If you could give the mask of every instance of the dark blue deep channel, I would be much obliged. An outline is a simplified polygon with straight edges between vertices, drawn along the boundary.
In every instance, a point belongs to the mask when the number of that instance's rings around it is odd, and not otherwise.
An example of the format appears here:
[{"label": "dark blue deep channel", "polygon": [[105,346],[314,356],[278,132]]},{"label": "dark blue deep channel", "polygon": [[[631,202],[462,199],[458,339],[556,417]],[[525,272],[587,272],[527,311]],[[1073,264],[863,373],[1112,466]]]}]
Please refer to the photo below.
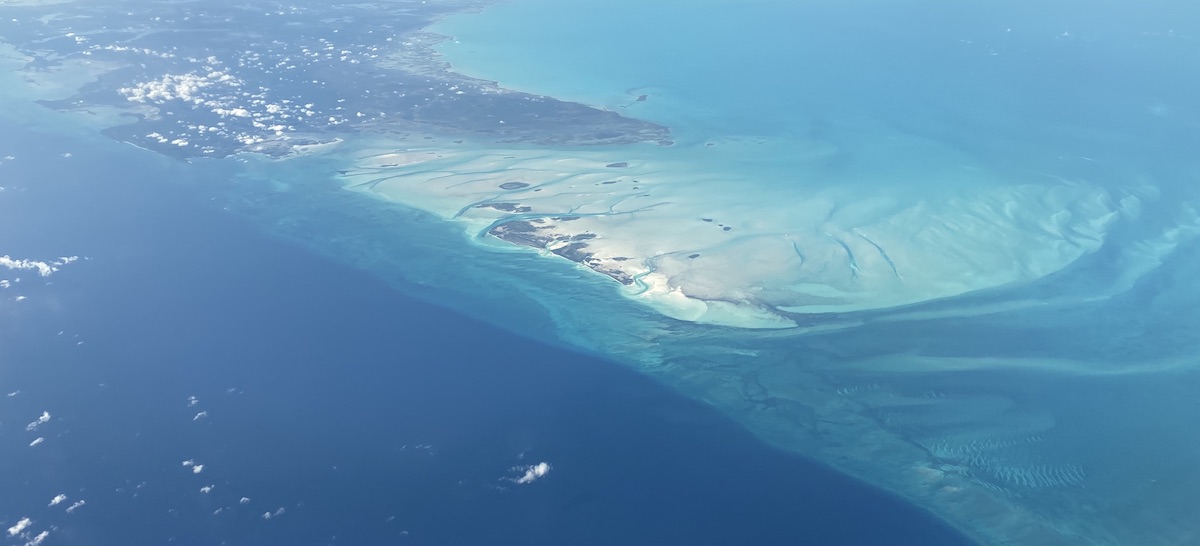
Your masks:
[{"label": "dark blue deep channel", "polygon": [[[90,151],[73,143],[73,157],[63,160],[64,140],[2,127],[4,151],[17,157],[1,166],[7,192],[0,193],[0,253],[33,258],[75,254],[89,257],[44,280],[25,272],[20,287],[5,290],[0,315],[0,389],[18,394],[0,399],[0,522],[6,527],[25,516],[50,533],[44,545],[305,545],[328,544],[501,545],[643,545],[764,544],[928,546],[968,544],[958,533],[899,499],[760,442],[717,413],[618,365],[545,345],[398,294],[370,276],[273,239],[207,200],[203,190],[160,179],[167,166],[106,145]],[[526,467],[546,461],[551,472],[530,484],[517,484]],[[33,433],[24,426],[44,410],[54,417]],[[87,503],[68,515],[63,507],[79,498]],[[70,499],[51,508],[49,500],[61,492]],[[16,289],[29,298],[15,303]],[[35,434],[46,440],[30,448]]]}]

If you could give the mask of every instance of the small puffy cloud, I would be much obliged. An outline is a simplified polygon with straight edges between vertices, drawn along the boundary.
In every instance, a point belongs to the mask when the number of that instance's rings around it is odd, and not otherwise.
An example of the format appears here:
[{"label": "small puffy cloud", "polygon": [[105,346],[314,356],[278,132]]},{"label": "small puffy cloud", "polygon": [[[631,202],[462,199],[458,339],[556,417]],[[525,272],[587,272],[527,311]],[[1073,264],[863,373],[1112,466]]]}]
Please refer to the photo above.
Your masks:
[{"label": "small puffy cloud", "polygon": [[29,517],[24,517],[15,524],[7,529],[8,536],[15,536],[19,534],[32,525],[32,521]]},{"label": "small puffy cloud", "polygon": [[247,504],[250,502],[250,498],[246,497],[242,497],[239,501],[239,504]]},{"label": "small puffy cloud", "polygon": [[31,422],[26,426],[26,431],[33,431],[43,424],[47,423],[51,418],[51,414],[45,410],[38,418]]},{"label": "small puffy cloud", "polygon": [[215,485],[209,485],[200,488],[200,492],[203,493],[208,493],[210,492],[214,489]]},{"label": "small puffy cloud", "polygon": [[81,499],[69,506],[66,510],[67,513],[71,513],[78,509],[86,504],[86,501]]},{"label": "small puffy cloud", "polygon": [[550,464],[546,462],[541,462],[536,464],[523,467],[516,467],[513,469],[519,472],[524,471],[521,476],[514,478],[510,478],[514,483],[521,484],[529,484],[547,475],[552,468]]},{"label": "small puffy cloud", "polygon": [[43,531],[27,541],[24,546],[40,546],[45,539],[49,536],[49,531]]},{"label": "small puffy cloud", "polygon": [[36,271],[41,277],[47,277],[58,271],[61,266],[77,261],[80,258],[77,256],[63,257],[56,260],[48,261],[44,261],[25,259],[15,259],[8,255],[0,255],[0,267],[4,267],[11,270],[29,270]]},{"label": "small puffy cloud", "polygon": [[30,447],[35,447],[35,446],[39,445],[45,441],[44,437],[38,437],[29,444]]},{"label": "small puffy cloud", "polygon": [[192,420],[195,421],[199,420],[203,418],[207,417],[208,414],[207,411],[201,411],[197,413],[196,413]]},{"label": "small puffy cloud", "polygon": [[240,81],[227,74],[219,72],[212,72],[207,74],[190,73],[186,74],[166,74],[159,80],[139,83],[132,87],[117,90],[130,101],[144,103],[148,102],[159,103],[175,100],[196,104],[204,104],[206,100],[204,89],[221,83],[231,87],[240,86]]},{"label": "small puffy cloud", "polygon": [[194,460],[190,459],[188,460],[182,461],[181,464],[184,467],[189,467],[194,465],[195,464]]},{"label": "small puffy cloud", "polygon": [[57,505],[61,503],[67,499],[67,496],[64,494],[59,494],[52,499],[48,505],[52,507]]},{"label": "small puffy cloud", "polygon": [[216,107],[211,110],[216,114],[222,117],[239,117],[248,118],[252,116],[251,112],[244,108],[228,108]]},{"label": "small puffy cloud", "polygon": [[196,405],[200,402],[196,396],[188,396],[187,400],[188,404],[187,403],[188,407],[191,407]]},{"label": "small puffy cloud", "polygon": [[265,512],[261,515],[263,519],[268,520],[283,515],[286,511],[284,507],[279,507],[276,511],[272,512]]},{"label": "small puffy cloud", "polygon": [[204,468],[204,465],[200,464],[196,464],[192,466],[192,471],[194,474],[198,474],[202,472]]}]

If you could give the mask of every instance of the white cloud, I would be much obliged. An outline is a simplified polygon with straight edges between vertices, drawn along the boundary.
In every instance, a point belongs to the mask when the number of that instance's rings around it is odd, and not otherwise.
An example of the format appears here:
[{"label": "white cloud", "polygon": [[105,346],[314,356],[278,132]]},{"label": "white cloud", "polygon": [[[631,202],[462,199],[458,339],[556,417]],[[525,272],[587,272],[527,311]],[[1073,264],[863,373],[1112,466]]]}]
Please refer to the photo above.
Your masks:
[{"label": "white cloud", "polygon": [[65,509],[67,513],[71,513],[82,506],[86,504],[86,501],[81,499]]},{"label": "white cloud", "polygon": [[212,72],[205,75],[193,73],[176,75],[166,74],[160,80],[140,83],[133,87],[119,89],[120,93],[126,96],[128,100],[135,102],[162,102],[176,100],[198,104],[203,104],[202,90],[218,83],[225,83],[235,87],[240,85],[240,81],[227,74],[219,72]]},{"label": "white cloud", "polygon": [[216,485],[210,485],[200,488],[200,492],[204,493],[208,493],[212,491],[215,486]]},{"label": "white cloud", "polygon": [[26,529],[32,524],[32,520],[27,517],[20,519],[15,525],[7,529],[9,536],[15,536],[17,535]]},{"label": "white cloud", "polygon": [[185,467],[189,467],[194,465],[195,464],[194,460],[189,459],[181,462],[181,465]]},{"label": "white cloud", "polygon": [[243,117],[247,118],[252,116],[250,111],[244,108],[236,108],[230,109],[219,107],[213,107],[212,112],[222,117],[234,116],[235,117]]},{"label": "white cloud", "polygon": [[48,261],[42,261],[26,259],[15,259],[6,254],[0,257],[0,265],[11,270],[32,270],[37,272],[41,276],[46,277],[58,271],[60,267],[78,260],[78,256],[63,257],[56,260]]},{"label": "white cloud", "polygon": [[26,431],[33,431],[50,420],[51,416],[49,412],[44,411],[38,418],[31,422],[26,426]]},{"label": "white cloud", "polygon": [[520,484],[529,484],[543,477],[549,473],[552,468],[550,464],[546,462],[540,462],[540,463],[523,467],[517,467],[513,470],[520,471],[524,471],[522,476],[510,479],[515,483]]},{"label": "white cloud", "polygon": [[205,417],[208,415],[207,411],[202,411],[200,412],[196,413],[192,420],[195,421],[199,420]]},{"label": "white cloud", "polygon": [[[239,90],[245,82],[224,71],[210,69],[207,73],[167,74],[158,80],[139,83],[131,87],[122,88],[117,91],[133,102],[162,105],[170,101],[180,101],[195,107],[203,107],[223,118],[244,118],[249,119],[264,116],[270,117],[273,113],[257,113],[236,104],[246,93]],[[179,146],[187,146],[186,139],[169,140],[162,136],[156,134],[150,137],[156,139],[160,143],[169,143]],[[254,104],[263,102],[255,99]],[[219,129],[211,128],[215,133]]]},{"label": "white cloud", "polygon": [[188,396],[187,400],[188,404],[188,408],[196,405],[200,402],[196,396]]},{"label": "white cloud", "polygon": [[66,500],[67,496],[64,494],[59,494],[54,497],[50,502],[48,506],[54,506],[59,504]]},{"label": "white cloud", "polygon": [[44,437],[38,437],[29,444],[30,447],[35,447],[35,446],[39,445],[45,441]]},{"label": "white cloud", "polygon": [[100,47],[94,46],[98,49],[116,52],[126,52],[139,53],[150,56],[158,57],[164,59],[171,59],[176,57],[176,54],[170,53],[160,52],[146,48],[137,48],[125,46],[109,45]]},{"label": "white cloud", "polygon": [[242,497],[239,501],[240,504],[247,504],[250,502],[250,498],[246,497]]},{"label": "white cloud", "polygon": [[26,542],[24,546],[39,546],[49,535],[49,531],[43,531]]},{"label": "white cloud", "polygon": [[198,474],[202,472],[204,468],[204,465],[200,464],[196,464],[192,467],[192,471],[194,474]]},{"label": "white cloud", "polygon": [[284,507],[280,507],[274,512],[265,512],[262,514],[262,518],[268,520],[283,515],[286,511]]}]

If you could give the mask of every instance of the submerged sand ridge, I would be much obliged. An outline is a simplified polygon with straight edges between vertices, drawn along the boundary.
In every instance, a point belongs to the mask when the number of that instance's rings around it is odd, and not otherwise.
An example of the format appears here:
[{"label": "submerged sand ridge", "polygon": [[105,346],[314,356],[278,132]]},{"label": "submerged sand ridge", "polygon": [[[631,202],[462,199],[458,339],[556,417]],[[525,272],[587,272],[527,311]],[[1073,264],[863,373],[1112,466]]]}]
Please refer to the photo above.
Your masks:
[{"label": "submerged sand ridge", "polygon": [[[522,149],[457,150],[436,148],[360,153],[342,176],[345,187],[434,213],[444,219],[461,222],[472,237],[492,245],[501,241],[572,261],[621,283],[624,294],[670,317],[695,322],[751,328],[794,327],[799,316],[892,308],[1040,279],[1101,248],[1113,223],[1138,211],[1140,200],[1132,194],[1116,195],[1096,185],[1034,174],[1018,181],[970,164],[923,173],[900,169],[883,180],[870,180],[864,172],[797,171],[790,177],[761,177],[696,164],[686,153],[633,148],[617,151]],[[814,147],[809,160],[838,151]]]}]

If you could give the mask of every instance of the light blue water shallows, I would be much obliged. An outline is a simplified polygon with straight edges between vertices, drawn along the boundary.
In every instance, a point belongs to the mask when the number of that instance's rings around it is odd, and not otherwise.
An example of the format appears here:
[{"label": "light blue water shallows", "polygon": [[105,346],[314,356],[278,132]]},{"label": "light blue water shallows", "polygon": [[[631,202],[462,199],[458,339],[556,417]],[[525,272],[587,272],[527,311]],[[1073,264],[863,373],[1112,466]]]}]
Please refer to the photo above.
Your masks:
[{"label": "light blue water shallows", "polygon": [[[718,324],[786,325],[804,321],[782,315],[882,309],[1038,280],[1098,253],[1153,247],[1153,252],[1127,251],[1106,268],[1108,292],[1118,291],[1162,260],[1165,231],[1195,228],[1194,199],[1186,151],[1196,144],[1195,57],[1189,30],[1176,27],[1188,8],[1145,10],[1111,1],[1102,13],[1080,3],[963,6],[948,2],[663,2],[561,3],[529,0],[497,4],[476,14],[448,18],[431,30],[454,37],[439,48],[457,70],[523,91],[591,104],[672,127],[676,146],[613,152],[612,162],[632,156],[631,176],[644,182],[606,201],[591,195],[533,199],[553,208],[610,210],[657,201],[624,225],[617,221],[553,226],[558,230],[591,229],[600,236],[591,246],[616,256],[631,256],[628,241],[648,236],[658,247],[632,249],[634,261],[616,258],[629,277],[652,271],[644,300],[670,316]],[[677,226],[714,216],[735,231],[693,239]],[[573,159],[584,152],[560,149],[509,167],[546,171],[561,168],[546,158]],[[709,304],[708,315],[669,293],[671,285]],[[754,254],[770,261],[732,272],[727,265]],[[747,300],[735,310],[713,308]]]},{"label": "light blue water shallows", "polygon": [[[457,71],[519,90],[593,105],[670,126],[678,144],[649,152],[695,173],[737,173],[737,197],[763,195],[763,211],[780,205],[778,186],[795,183],[792,171],[861,183],[853,189],[864,198],[880,194],[932,203],[962,188],[915,184],[912,175],[946,160],[969,171],[986,169],[996,176],[962,185],[987,189],[998,180],[1071,188],[1115,211],[1118,219],[1097,228],[1082,208],[1052,215],[1066,239],[1095,240],[1076,257],[1056,263],[1036,251],[1026,265],[1045,267],[1018,282],[890,315],[847,314],[863,326],[826,335],[764,334],[669,325],[645,334],[644,346],[613,339],[611,353],[716,406],[775,444],[801,451],[908,496],[992,544],[1176,544],[1196,536],[1199,443],[1185,432],[1198,414],[1188,390],[1198,388],[1194,304],[1199,304],[1194,236],[1198,229],[1195,150],[1199,148],[1200,8],[1184,2],[793,2],[516,0],[443,21],[430,30],[455,38],[438,47]],[[814,171],[807,155],[790,153],[813,140],[833,144],[838,158]],[[697,183],[691,196],[677,187],[672,197],[725,199],[714,184]],[[947,199],[943,212],[1017,194]],[[889,144],[904,139],[933,143],[911,155]],[[1051,229],[1041,221],[1012,224],[1013,233]],[[1012,205],[1062,203],[1041,197]]]},{"label": "light blue water shallows", "polygon": [[1189,8],[1159,5],[1146,10],[1127,2],[990,3],[918,2],[661,1],[557,2],[550,0],[519,0],[490,6],[477,15],[451,17],[430,29],[459,39],[440,48],[459,72],[496,81],[509,88],[618,110],[643,93],[651,98],[628,113],[672,127],[684,138],[723,135],[779,136],[808,125],[814,119],[864,112],[906,118],[945,117],[947,112],[987,110],[989,116],[1008,117],[1005,126],[1040,117],[1105,126],[1124,123],[1151,114],[1195,115],[1195,107],[1178,81],[1196,61],[1175,53],[1189,38],[1181,23]]}]

